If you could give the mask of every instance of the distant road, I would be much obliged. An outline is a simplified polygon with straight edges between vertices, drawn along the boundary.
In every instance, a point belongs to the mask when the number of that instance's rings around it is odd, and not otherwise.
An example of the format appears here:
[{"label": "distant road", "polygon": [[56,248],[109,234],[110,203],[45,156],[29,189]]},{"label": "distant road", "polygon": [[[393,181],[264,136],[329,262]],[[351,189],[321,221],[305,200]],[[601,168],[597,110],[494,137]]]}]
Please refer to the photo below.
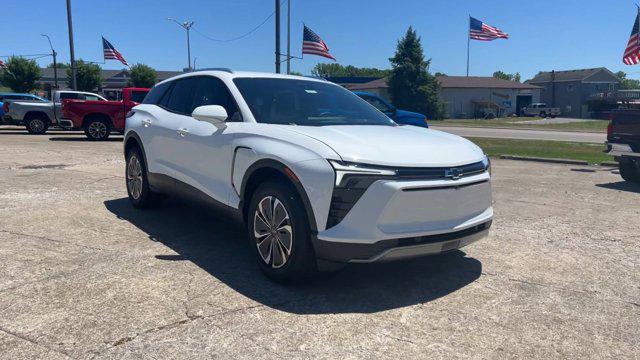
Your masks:
[{"label": "distant road", "polygon": [[459,135],[465,137],[475,137],[498,138],[515,139],[538,140],[566,141],[573,142],[579,142],[602,143],[606,141],[606,133],[596,133],[565,131],[532,130],[524,129],[507,129],[471,127],[434,126],[429,128]]}]

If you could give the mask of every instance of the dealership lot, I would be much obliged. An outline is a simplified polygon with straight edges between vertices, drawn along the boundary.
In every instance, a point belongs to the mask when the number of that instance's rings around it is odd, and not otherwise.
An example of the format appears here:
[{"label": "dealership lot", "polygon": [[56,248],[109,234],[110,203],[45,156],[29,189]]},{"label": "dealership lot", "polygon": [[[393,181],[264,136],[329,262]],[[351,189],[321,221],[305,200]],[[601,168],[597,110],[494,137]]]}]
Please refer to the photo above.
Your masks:
[{"label": "dealership lot", "polygon": [[97,358],[126,357],[219,358],[312,357],[328,358],[411,357],[538,357],[635,358],[640,351],[640,187],[623,183],[614,169],[495,160],[493,186],[496,216],[490,237],[457,253],[401,263],[351,267],[303,286],[283,287],[264,279],[245,245],[244,230],[213,211],[168,199],[161,208],[145,212],[132,209],[126,197],[121,136],[106,142],[90,142],[80,133],[52,132],[44,136],[30,136],[16,127],[0,127],[0,348],[0,358]]}]

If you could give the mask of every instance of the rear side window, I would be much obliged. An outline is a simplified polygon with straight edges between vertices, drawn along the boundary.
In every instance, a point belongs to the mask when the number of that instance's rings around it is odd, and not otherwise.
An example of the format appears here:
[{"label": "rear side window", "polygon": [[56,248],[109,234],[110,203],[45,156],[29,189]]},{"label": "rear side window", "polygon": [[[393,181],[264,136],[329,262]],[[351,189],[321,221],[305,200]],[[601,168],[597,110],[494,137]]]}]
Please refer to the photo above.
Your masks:
[{"label": "rear side window", "polygon": [[79,94],[77,93],[62,93],[60,94],[60,98],[61,100],[68,99],[77,99],[79,98]]},{"label": "rear side window", "polygon": [[96,101],[103,100],[98,97],[93,95],[87,94],[83,94],[84,99],[87,100]]},{"label": "rear side window", "polygon": [[137,103],[141,103],[145,98],[148,92],[146,91],[132,91],[130,96],[130,100]]},{"label": "rear side window", "polygon": [[148,93],[144,98],[142,102],[144,104],[152,104],[159,105],[163,97],[172,84],[171,82],[167,82],[162,84],[154,86]]}]

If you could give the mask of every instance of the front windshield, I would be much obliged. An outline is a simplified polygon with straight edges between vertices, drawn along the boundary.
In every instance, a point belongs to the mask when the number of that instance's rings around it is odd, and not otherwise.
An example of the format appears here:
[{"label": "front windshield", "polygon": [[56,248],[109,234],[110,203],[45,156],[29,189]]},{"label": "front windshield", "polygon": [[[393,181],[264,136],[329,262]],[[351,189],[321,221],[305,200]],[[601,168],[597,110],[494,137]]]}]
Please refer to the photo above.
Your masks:
[{"label": "front windshield", "polygon": [[351,92],[339,86],[323,82],[293,79],[273,78],[235,78],[234,82],[250,108],[253,115],[258,123],[316,126],[337,125],[372,125],[395,126],[394,122],[385,115]]}]

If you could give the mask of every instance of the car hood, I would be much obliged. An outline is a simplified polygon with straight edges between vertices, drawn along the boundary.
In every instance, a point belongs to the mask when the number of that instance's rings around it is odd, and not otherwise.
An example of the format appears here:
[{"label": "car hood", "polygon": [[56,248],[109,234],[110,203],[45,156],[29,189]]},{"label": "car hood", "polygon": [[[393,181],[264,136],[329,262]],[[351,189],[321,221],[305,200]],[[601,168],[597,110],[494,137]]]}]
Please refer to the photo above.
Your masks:
[{"label": "car hood", "polygon": [[406,117],[422,119],[426,118],[426,116],[422,114],[414,112],[402,110],[396,110],[396,117]]},{"label": "car hood", "polygon": [[439,131],[412,126],[338,125],[340,126],[292,126],[290,130],[313,138],[325,144],[336,152],[344,161],[391,166],[424,167],[457,166],[480,161],[484,158],[484,153],[478,146],[467,140],[458,136]]}]

